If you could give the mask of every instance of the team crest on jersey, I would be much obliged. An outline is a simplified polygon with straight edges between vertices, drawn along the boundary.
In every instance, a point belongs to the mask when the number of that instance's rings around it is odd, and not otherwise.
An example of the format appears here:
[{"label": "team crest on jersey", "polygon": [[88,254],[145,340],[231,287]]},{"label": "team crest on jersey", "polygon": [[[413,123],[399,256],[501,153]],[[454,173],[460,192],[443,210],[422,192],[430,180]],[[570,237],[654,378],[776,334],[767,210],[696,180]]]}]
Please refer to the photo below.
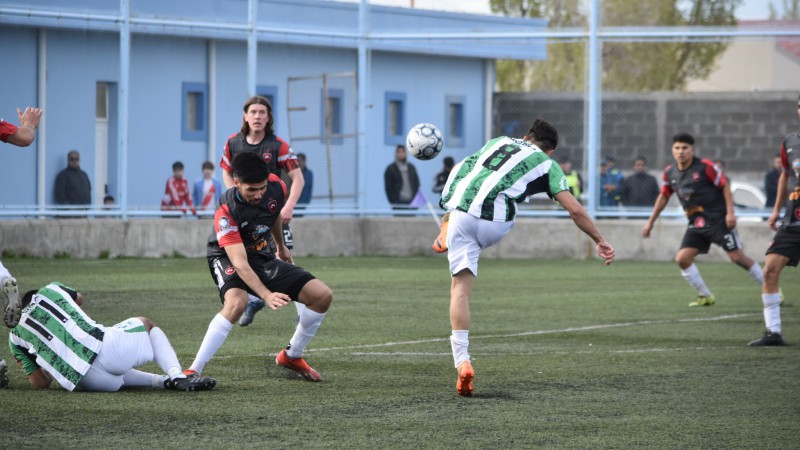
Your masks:
[{"label": "team crest on jersey", "polygon": [[694,182],[699,182],[701,177],[701,176],[700,172],[694,172],[692,176],[693,183]]},{"label": "team crest on jersey", "polygon": [[268,210],[272,213],[274,213],[277,209],[277,201],[273,199],[272,199],[268,202],[267,206]]},{"label": "team crest on jersey", "polygon": [[255,234],[259,235],[262,234],[263,234],[268,231],[269,227],[265,225],[258,225],[255,230]]},{"label": "team crest on jersey", "polygon": [[236,272],[235,268],[231,265],[229,265],[224,271],[226,275],[232,275]]},{"label": "team crest on jersey", "polygon": [[794,211],[794,216],[796,220],[800,220],[800,206],[798,206]]},{"label": "team crest on jersey", "polygon": [[263,158],[268,164],[271,160],[271,153],[264,153],[263,156]]},{"label": "team crest on jersey", "polygon": [[693,225],[694,225],[695,228],[701,228],[705,227],[706,224],[704,219],[702,216],[696,218]]}]

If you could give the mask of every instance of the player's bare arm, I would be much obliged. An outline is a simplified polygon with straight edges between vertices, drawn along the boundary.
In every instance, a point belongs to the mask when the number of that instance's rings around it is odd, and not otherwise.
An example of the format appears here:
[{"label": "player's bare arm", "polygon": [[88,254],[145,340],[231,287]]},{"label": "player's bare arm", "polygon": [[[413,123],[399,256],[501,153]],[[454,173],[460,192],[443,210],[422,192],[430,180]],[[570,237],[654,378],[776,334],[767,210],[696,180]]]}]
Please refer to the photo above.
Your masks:
[{"label": "player's bare arm", "polygon": [[270,231],[273,239],[276,244],[276,250],[277,252],[276,257],[288,263],[293,264],[293,259],[290,251],[283,240],[283,234],[282,219],[280,215],[278,215]]},{"label": "player's bare arm", "polygon": [[776,199],[773,211],[766,222],[773,231],[777,231],[777,223],[782,208],[786,200],[786,194],[788,183],[788,177],[786,173],[782,171],[779,177]]},{"label": "player's bare arm", "polygon": [[568,211],[573,222],[597,244],[597,252],[604,261],[605,266],[611,264],[615,256],[615,252],[613,248],[605,239],[589,216],[580,204],[571,193],[570,191],[566,190],[560,192],[555,195],[555,199]]},{"label": "player's bare arm", "polygon": [[294,209],[303,189],[305,183],[301,169],[298,167],[288,172],[288,175],[292,181],[289,194],[285,204],[281,212],[281,216],[283,220],[283,223],[289,224],[291,221]]},{"label": "player's bare arm", "polygon": [[38,108],[27,107],[24,112],[21,109],[17,108],[17,112],[20,125],[15,133],[8,138],[8,142],[16,146],[25,147],[30,145],[33,141],[35,137],[35,131],[39,124],[42,113],[42,109]]},{"label": "player's bare arm", "polygon": [[282,306],[286,305],[291,300],[289,296],[285,294],[271,291],[264,285],[252,269],[247,260],[247,254],[244,245],[240,243],[229,245],[224,247],[227,255],[239,276],[258,297],[264,300],[270,309],[275,310]]},{"label": "player's bare arm", "polygon": [[48,373],[41,368],[39,368],[27,377],[29,382],[35,389],[45,389],[50,387],[52,383],[53,379]]},{"label": "player's bare arm", "polygon": [[736,224],[736,219],[733,200],[730,184],[726,183],[722,190],[724,199],[726,206],[726,213],[725,220],[727,228],[731,229],[735,228]]},{"label": "player's bare arm", "polygon": [[644,226],[642,232],[642,238],[650,238],[650,233],[654,224],[666,206],[668,201],[667,197],[662,193],[660,193],[655,202],[653,212]]},{"label": "player's bare arm", "polygon": [[234,186],[234,182],[233,180],[234,178],[232,172],[224,169],[222,171],[223,178],[223,182],[227,190]]}]

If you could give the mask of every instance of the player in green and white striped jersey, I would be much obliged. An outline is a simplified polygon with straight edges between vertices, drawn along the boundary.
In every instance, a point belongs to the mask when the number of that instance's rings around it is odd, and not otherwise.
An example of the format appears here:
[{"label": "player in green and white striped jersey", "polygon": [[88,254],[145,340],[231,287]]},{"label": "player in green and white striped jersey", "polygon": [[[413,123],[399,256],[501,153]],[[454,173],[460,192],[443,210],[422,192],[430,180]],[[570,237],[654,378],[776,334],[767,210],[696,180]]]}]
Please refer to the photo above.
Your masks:
[{"label": "player in green and white striped jersey", "polygon": [[[183,373],[175,353],[165,334],[147,317],[131,318],[112,327],[107,327],[97,323],[81,309],[83,298],[80,293],[60,283],[54,282],[38,290],[29,291],[21,298],[22,311],[19,323],[10,330],[9,345],[16,360],[25,371],[29,381],[35,388],[47,388],[54,380],[66,390],[103,391],[116,391],[123,387],[140,387],[167,388],[186,391],[211,389],[217,383],[213,378],[186,377]],[[159,375],[138,371],[133,368],[152,361],[156,362],[167,375]]]},{"label": "player in green and white striped jersey", "polygon": [[558,133],[552,125],[540,119],[536,119],[524,139],[501,137],[491,140],[478,152],[466,158],[454,167],[444,188],[440,205],[448,211],[442,223],[442,229],[433,246],[437,252],[449,251],[448,256],[452,278],[451,287],[450,319],[452,328],[451,343],[455,365],[458,372],[457,394],[467,396],[472,395],[474,372],[468,352],[468,338],[470,322],[469,302],[481,250],[498,242],[512,229],[517,210],[516,205],[530,195],[543,192],[558,202],[568,211],[573,222],[597,243],[597,250],[607,266],[614,260],[614,249],[604,238],[588,215],[571,193],[565,176],[559,165],[549,157],[558,145]]}]

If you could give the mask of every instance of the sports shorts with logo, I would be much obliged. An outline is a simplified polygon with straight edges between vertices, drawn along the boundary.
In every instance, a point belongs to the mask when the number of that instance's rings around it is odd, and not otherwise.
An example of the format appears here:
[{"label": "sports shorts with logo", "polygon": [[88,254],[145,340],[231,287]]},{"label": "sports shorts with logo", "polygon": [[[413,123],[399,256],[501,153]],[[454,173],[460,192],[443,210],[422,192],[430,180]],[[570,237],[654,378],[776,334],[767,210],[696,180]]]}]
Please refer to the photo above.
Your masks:
[{"label": "sports shorts with logo", "polygon": [[150,362],[154,359],[153,348],[147,331],[142,321],[136,318],[130,318],[111,327],[106,328],[101,349],[88,371],[78,385],[79,389],[87,391],[115,392],[123,386],[123,375],[132,369]]},{"label": "sports shorts with logo", "polygon": [[459,210],[453,210],[450,214],[447,236],[448,258],[452,276],[465,269],[469,269],[473,275],[477,277],[478,261],[481,250],[499,242],[513,227],[513,221],[505,222],[497,222],[481,219]]},{"label": "sports shorts with logo", "polygon": [[694,248],[698,249],[700,254],[704,254],[708,253],[711,243],[715,244],[721,247],[727,252],[733,251],[742,248],[743,246],[740,240],[736,229],[728,229],[724,222],[720,222],[719,224],[712,226],[700,228],[688,228],[685,233],[680,248]]},{"label": "sports shorts with logo", "polygon": [[775,253],[789,258],[788,266],[797,266],[800,261],[800,227],[793,227],[789,228],[782,228],[777,231],[765,254]]},{"label": "sports shorts with logo", "polygon": [[[264,285],[271,291],[283,293],[289,296],[293,301],[297,301],[299,293],[305,285],[316,277],[299,267],[285,262],[276,258],[266,258],[259,255],[248,255],[248,263]],[[229,259],[224,257],[213,257],[208,259],[211,274],[220,292],[220,299],[224,304],[224,296],[227,291],[233,288],[238,288],[246,291],[252,295],[256,295],[239,276]]]}]

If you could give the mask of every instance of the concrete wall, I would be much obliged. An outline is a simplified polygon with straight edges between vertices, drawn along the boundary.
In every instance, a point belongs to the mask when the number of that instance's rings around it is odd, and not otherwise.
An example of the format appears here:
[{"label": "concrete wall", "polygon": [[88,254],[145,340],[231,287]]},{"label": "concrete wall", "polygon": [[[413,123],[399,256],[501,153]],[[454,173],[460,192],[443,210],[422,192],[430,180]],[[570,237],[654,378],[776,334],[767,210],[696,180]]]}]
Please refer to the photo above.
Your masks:
[{"label": "concrete wall", "polygon": [[[64,253],[77,258],[95,258],[106,251],[109,256],[154,257],[171,256],[176,253],[186,256],[203,256],[212,224],[210,220],[159,219],[122,221],[113,219],[94,220],[75,219],[71,220],[28,220],[0,221],[0,251],[43,257]],[[380,218],[322,218],[302,217],[292,221],[296,245],[295,256],[377,256],[381,255],[400,256],[435,255],[430,246],[438,231],[431,219],[394,217]],[[518,220],[513,231],[499,244],[484,251],[484,258],[542,258],[547,259],[570,258],[584,259],[596,256],[592,242],[567,219],[538,219],[524,218]],[[645,240],[640,237],[643,220],[600,220],[597,225],[616,249],[619,260],[668,261],[674,257],[685,229],[684,220],[665,219],[658,222],[652,233],[653,238]],[[738,229],[747,254],[760,262],[772,235],[764,222],[740,222]],[[715,247],[704,260],[727,261],[725,253]]]}]

